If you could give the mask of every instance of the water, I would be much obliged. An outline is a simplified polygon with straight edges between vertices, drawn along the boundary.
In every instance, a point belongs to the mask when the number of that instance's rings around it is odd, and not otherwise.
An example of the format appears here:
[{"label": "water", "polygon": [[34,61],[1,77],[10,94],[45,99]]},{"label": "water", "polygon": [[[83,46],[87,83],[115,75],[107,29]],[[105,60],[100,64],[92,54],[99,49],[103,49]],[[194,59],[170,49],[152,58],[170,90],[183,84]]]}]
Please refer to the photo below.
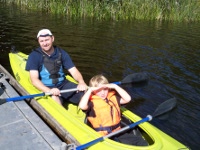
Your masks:
[{"label": "water", "polygon": [[29,54],[33,48],[38,46],[36,38],[37,32],[42,28],[49,28],[55,36],[55,45],[60,46],[68,52],[76,65],[82,73],[87,83],[92,76],[101,73],[107,76],[110,81],[120,81],[127,75],[138,72],[144,72],[148,74],[149,80],[148,85],[139,87],[123,86],[131,95],[134,101],[128,104],[127,107],[142,117],[146,117],[147,114],[152,114],[159,104],[172,97],[177,99],[177,108],[171,112],[167,120],[159,120],[155,118],[151,123],[163,131],[194,150],[199,149],[200,129],[199,125],[200,123],[200,87],[199,83],[200,49],[200,23],[192,23],[152,22],[139,21],[127,22],[99,22],[88,19],[75,19],[71,20],[67,18],[45,14],[40,12],[35,12],[26,10],[22,11],[18,8],[14,6],[8,7],[0,4],[0,63],[12,74],[9,62],[8,55],[11,46],[14,45],[16,49],[25,53]]}]

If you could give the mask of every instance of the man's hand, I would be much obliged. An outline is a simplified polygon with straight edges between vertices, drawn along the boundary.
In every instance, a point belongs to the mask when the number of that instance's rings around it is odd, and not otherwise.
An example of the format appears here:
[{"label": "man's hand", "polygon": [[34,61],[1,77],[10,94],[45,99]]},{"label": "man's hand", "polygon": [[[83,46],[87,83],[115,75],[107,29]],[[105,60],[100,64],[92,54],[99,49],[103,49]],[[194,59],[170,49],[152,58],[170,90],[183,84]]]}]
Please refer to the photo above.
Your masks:
[{"label": "man's hand", "polygon": [[58,88],[54,88],[50,89],[49,93],[50,93],[54,96],[61,96],[60,91]]},{"label": "man's hand", "polygon": [[84,91],[88,89],[88,86],[84,83],[79,83],[77,87],[78,90],[80,91]]}]

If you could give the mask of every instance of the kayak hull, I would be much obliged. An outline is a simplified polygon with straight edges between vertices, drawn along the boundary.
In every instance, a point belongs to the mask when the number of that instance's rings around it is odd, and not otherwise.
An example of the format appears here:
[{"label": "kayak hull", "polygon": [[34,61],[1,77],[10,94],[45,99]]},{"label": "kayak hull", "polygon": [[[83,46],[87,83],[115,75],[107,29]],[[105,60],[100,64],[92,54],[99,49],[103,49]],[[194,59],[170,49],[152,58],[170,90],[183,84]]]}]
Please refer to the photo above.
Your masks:
[{"label": "kayak hull", "polygon": [[[86,124],[84,123],[86,115],[83,111],[79,109],[76,105],[70,104],[65,104],[63,107],[58,104],[49,96],[43,96],[39,97],[36,97],[35,100],[31,100],[32,105],[34,105],[35,109],[41,116],[54,130],[65,142],[70,143],[74,143],[77,145],[81,145],[87,143],[100,137],[100,135]],[[173,138],[163,132],[154,126],[147,122],[146,122],[139,125],[139,126],[145,134],[144,133],[144,138],[146,138],[149,144],[148,146],[137,146],[129,145],[121,143],[108,139],[104,139],[104,141],[98,143],[93,145],[88,148],[90,150],[106,149],[113,150],[147,150],[161,150],[159,149],[165,150],[174,149],[172,150],[179,149],[188,149],[187,147]],[[17,52],[13,53],[9,53],[10,64],[14,75],[16,79],[19,83],[27,92],[27,94],[36,94],[41,92],[32,85],[29,77],[29,73],[25,69],[26,61],[29,56],[21,52]],[[141,120],[141,118],[132,112],[123,107],[121,109],[123,116],[134,122]],[[66,76],[67,79],[73,82],[75,82],[70,76]]]}]

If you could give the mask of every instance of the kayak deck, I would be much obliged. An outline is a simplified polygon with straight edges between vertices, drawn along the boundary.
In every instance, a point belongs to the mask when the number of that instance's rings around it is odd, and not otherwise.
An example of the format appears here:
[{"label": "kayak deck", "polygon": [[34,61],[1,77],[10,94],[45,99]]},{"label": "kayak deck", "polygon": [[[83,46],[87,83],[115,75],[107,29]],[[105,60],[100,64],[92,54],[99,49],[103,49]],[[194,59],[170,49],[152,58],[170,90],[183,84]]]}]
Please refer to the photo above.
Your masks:
[{"label": "kayak deck", "polygon": [[[34,103],[39,104],[36,109],[38,112],[47,122],[64,141],[72,142],[78,145],[84,144],[100,137],[101,136],[86,124],[84,122],[86,116],[84,112],[75,105],[67,103],[63,107],[58,104],[48,96],[39,97],[35,98]],[[149,146],[137,146],[120,143],[109,139],[105,139],[105,140],[89,147],[89,149],[93,150],[102,149],[110,149],[117,150],[115,149],[125,150],[132,149],[139,150],[143,149],[144,150],[156,150],[163,149],[161,150],[176,149],[188,149],[187,147],[166,134],[161,131],[147,122],[139,125],[142,132],[143,137],[148,141]],[[11,66],[15,77],[18,82],[24,87],[29,94],[42,93],[35,88],[34,88],[30,81],[28,72],[25,69],[26,62],[28,55],[20,52],[15,53],[11,53],[9,54]],[[127,117],[131,122],[135,122],[141,120],[141,118],[135,114],[126,109],[122,107],[121,110],[123,115]],[[67,77],[70,81],[74,80],[68,76]],[[42,107],[40,109],[39,105]]]}]

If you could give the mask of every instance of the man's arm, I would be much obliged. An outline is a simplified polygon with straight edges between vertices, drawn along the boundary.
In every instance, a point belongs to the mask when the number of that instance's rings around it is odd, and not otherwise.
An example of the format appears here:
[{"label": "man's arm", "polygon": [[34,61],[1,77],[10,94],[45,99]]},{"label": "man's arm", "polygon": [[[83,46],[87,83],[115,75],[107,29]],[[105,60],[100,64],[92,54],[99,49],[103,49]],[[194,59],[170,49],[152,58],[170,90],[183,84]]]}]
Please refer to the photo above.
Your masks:
[{"label": "man's arm", "polygon": [[43,84],[39,78],[39,74],[37,70],[31,70],[29,71],[30,75],[30,78],[33,85],[38,89],[44,92],[49,92],[50,90],[50,88],[49,88]]},{"label": "man's arm", "polygon": [[78,87],[77,85],[78,90],[83,91],[85,91],[87,88],[87,86],[82,76],[82,75],[76,67],[72,67],[72,68],[68,70],[72,76],[77,82],[78,80]]},{"label": "man's arm", "polygon": [[61,105],[62,105],[62,104],[58,96],[60,96],[60,90],[57,88],[53,88],[51,89],[44,85],[39,78],[39,74],[37,70],[30,70],[29,72],[30,74],[30,78],[32,83],[35,87],[43,92],[47,93],[51,93],[52,94],[52,98]]}]

